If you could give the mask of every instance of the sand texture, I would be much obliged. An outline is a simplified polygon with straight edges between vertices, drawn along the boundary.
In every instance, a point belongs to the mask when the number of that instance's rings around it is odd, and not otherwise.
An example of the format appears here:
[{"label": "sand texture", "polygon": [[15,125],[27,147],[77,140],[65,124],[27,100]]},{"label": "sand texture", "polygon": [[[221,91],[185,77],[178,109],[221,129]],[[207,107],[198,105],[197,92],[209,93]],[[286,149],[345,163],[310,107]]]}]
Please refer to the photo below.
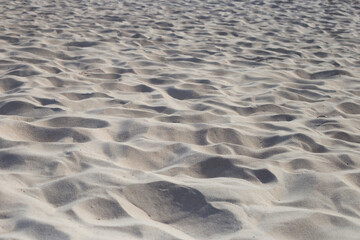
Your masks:
[{"label": "sand texture", "polygon": [[0,239],[82,239],[91,240],[124,239],[196,240],[200,239],[249,240],[359,240],[360,232],[360,6],[358,1],[301,0],[297,1],[261,0],[167,0],[2,0],[0,7]]}]

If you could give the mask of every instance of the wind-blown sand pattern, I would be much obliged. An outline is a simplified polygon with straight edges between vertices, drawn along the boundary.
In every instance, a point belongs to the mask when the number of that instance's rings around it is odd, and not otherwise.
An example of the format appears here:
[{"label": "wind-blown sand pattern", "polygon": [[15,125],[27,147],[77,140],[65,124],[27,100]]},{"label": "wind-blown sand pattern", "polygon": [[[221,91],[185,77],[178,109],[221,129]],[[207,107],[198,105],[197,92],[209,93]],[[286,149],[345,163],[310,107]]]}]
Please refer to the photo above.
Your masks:
[{"label": "wind-blown sand pattern", "polygon": [[358,1],[292,1],[260,0],[240,1],[216,0],[153,1],[97,0],[16,0],[0,2],[0,239],[9,239],[242,239],[285,240],[360,239],[360,9]]}]

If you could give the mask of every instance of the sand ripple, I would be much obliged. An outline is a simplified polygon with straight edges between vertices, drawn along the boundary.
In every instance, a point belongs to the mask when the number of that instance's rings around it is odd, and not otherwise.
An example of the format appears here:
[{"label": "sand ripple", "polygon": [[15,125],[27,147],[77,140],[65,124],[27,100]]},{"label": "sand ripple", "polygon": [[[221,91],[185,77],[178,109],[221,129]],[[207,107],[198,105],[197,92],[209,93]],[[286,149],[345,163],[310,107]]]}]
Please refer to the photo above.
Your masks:
[{"label": "sand ripple", "polygon": [[265,239],[359,239],[360,225],[360,98],[360,36],[360,9],[356,0],[334,1],[317,0],[311,1],[261,0],[239,1],[162,1],[126,1],[15,0],[0,2],[0,239]]}]

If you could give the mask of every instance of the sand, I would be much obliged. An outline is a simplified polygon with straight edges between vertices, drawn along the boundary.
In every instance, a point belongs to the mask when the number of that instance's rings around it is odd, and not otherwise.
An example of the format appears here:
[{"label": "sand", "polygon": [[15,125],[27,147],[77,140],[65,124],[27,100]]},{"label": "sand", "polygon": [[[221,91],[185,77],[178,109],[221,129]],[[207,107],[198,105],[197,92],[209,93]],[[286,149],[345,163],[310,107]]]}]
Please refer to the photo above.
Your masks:
[{"label": "sand", "polygon": [[120,0],[13,0],[0,3],[0,239],[174,239],[283,240],[360,239],[360,8],[357,1],[280,1],[270,0],[233,1],[227,0],[140,1]]}]

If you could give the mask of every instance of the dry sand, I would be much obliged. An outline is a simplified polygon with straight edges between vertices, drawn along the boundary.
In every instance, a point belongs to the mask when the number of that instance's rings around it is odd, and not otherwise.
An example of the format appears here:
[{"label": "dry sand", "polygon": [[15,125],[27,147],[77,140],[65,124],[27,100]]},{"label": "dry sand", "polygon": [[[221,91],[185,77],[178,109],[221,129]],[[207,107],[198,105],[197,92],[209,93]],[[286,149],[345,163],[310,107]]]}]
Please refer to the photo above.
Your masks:
[{"label": "dry sand", "polygon": [[228,239],[299,240],[360,239],[360,15],[359,1],[327,1],[323,0],[285,1],[266,0],[244,1],[217,0],[213,1],[198,1],[46,0],[2,1],[0,7],[0,239]]}]

